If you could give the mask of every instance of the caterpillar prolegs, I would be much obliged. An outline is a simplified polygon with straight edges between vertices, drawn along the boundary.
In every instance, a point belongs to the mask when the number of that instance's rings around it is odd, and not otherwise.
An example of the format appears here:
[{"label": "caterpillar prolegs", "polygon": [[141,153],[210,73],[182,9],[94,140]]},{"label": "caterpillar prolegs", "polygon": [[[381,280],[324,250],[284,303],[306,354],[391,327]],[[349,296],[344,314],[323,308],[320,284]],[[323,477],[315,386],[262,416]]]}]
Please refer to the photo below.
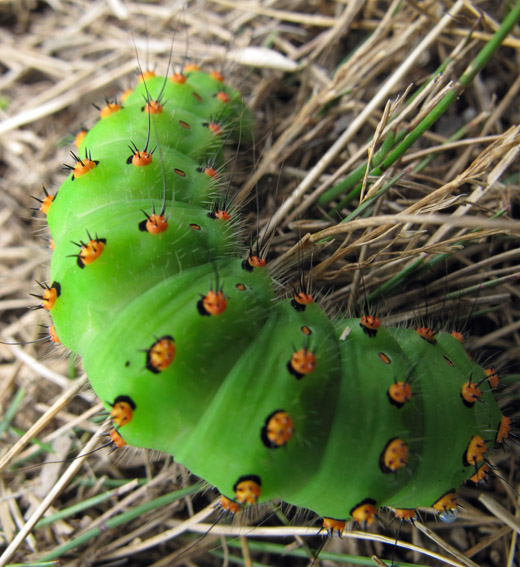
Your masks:
[{"label": "caterpillar prolegs", "polygon": [[208,162],[218,169],[222,141],[241,119],[239,95],[224,85],[222,76],[191,68],[167,78],[142,74],[142,81],[121,105],[109,104],[101,110],[101,120],[83,137],[69,177],[45,206],[54,244],[50,282],[43,294],[43,306],[50,312],[57,337],[67,347],[79,353],[94,390],[110,412],[118,434],[129,445],[164,451],[221,491],[226,509],[279,499],[314,511],[328,521],[354,521],[363,526],[372,524],[380,506],[390,507],[409,519],[417,507],[432,507],[443,515],[457,509],[455,490],[464,480],[485,476],[487,452],[508,437],[511,420],[500,412],[492,394],[496,376],[470,360],[457,337],[427,329],[384,328],[376,317],[331,320],[310,295],[300,291],[289,299],[278,299],[264,259],[252,253],[243,257],[234,225],[235,212],[221,205],[215,176],[208,173]]}]

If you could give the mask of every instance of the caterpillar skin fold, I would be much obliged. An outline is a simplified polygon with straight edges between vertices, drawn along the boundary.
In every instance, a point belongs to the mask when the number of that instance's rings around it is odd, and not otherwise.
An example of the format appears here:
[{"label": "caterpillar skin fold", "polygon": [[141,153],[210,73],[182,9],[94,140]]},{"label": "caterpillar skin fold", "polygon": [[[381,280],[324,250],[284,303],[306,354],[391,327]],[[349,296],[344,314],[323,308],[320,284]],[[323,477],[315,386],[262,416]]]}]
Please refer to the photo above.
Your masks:
[{"label": "caterpillar skin fold", "polygon": [[441,515],[450,515],[457,507],[456,488],[467,479],[481,480],[489,469],[485,455],[508,436],[511,421],[501,413],[491,391],[497,386],[496,373],[471,361],[457,335],[425,329],[385,328],[375,316],[332,320],[308,294],[298,293],[291,299],[279,299],[264,260],[243,253],[234,213],[226,208],[219,185],[223,145],[230,137],[250,133],[252,123],[238,92],[224,84],[222,75],[192,68],[168,78],[147,75],[121,104],[107,104],[98,123],[78,141],[77,160],[57,194],[43,202],[54,244],[49,282],[41,299],[51,315],[58,340],[80,356],[94,390],[111,413],[118,443],[165,451],[221,492],[223,508],[235,512],[242,506],[278,499],[310,509],[324,518],[327,531],[342,530],[347,520],[370,526],[381,506],[393,508],[399,518],[412,519],[417,507],[432,507]]}]

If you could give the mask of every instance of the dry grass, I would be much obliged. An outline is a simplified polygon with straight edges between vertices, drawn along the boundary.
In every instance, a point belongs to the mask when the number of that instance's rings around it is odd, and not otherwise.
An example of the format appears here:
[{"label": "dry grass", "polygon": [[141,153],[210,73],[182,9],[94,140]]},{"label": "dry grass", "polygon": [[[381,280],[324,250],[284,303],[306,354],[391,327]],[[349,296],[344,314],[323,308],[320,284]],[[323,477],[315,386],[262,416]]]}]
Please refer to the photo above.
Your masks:
[{"label": "dry grass", "polygon": [[[123,90],[136,78],[136,48],[143,65],[165,72],[173,38],[176,65],[187,57],[224,70],[244,93],[258,120],[255,154],[240,155],[232,180],[254,228],[255,208],[250,195],[259,195],[262,233],[270,236],[270,254],[279,277],[286,280],[303,253],[312,260],[312,282],[325,291],[330,309],[359,313],[366,296],[420,259],[430,267],[384,293],[377,310],[394,322],[416,317],[459,315],[481,360],[492,360],[504,373],[517,371],[520,345],[518,309],[519,207],[518,153],[520,33],[509,37],[483,71],[436,124],[379,178],[364,175],[362,193],[365,203],[387,183],[386,192],[349,223],[336,224],[357,208],[357,199],[329,217],[315,200],[380,149],[389,132],[413,128],[429,112],[499,27],[507,2],[415,0],[402,1],[274,1],[261,3],[217,0],[176,7],[174,2],[147,3],[97,0],[37,2],[0,2],[1,28],[0,129],[2,179],[0,229],[2,340],[29,342],[23,347],[0,345],[1,448],[3,475],[0,479],[0,545],[6,545],[47,497],[52,503],[48,516],[102,493],[110,486],[122,486],[111,498],[30,532],[9,560],[28,563],[97,526],[99,534],[61,557],[60,565],[226,565],[235,558],[244,563],[305,565],[309,559],[283,558],[265,544],[259,550],[253,538],[265,534],[258,528],[238,529],[249,517],[211,527],[210,492],[180,498],[110,529],[111,518],[195,481],[167,457],[129,451],[121,457],[104,449],[84,459],[25,469],[44,460],[59,462],[98,442],[87,439],[98,429],[100,406],[84,378],[70,379],[73,366],[63,352],[34,341],[47,321],[40,311],[27,310],[36,280],[45,282],[49,255],[43,221],[30,211],[42,184],[54,189],[64,177],[59,166],[67,161],[69,136],[80,124],[93,124],[92,104]],[[511,486],[494,480],[481,503],[476,490],[463,489],[462,517],[453,525],[404,526],[400,538],[450,559],[433,559],[414,551],[396,551],[396,557],[422,564],[514,566],[519,525],[516,509],[515,447],[494,457]],[[396,529],[385,516],[377,529],[328,542],[327,551],[366,556],[376,554],[391,562],[392,546],[383,546],[372,531],[382,533],[392,545]],[[276,528],[270,514],[262,529],[290,550],[302,544],[301,536],[318,531],[307,516],[294,515],[288,528]],[[445,61],[443,76],[428,85],[430,75]],[[419,97],[411,97],[421,85],[427,85]],[[148,480],[144,486],[132,481],[133,477]],[[210,532],[204,539],[189,534]],[[222,540],[220,534],[241,535]]]}]

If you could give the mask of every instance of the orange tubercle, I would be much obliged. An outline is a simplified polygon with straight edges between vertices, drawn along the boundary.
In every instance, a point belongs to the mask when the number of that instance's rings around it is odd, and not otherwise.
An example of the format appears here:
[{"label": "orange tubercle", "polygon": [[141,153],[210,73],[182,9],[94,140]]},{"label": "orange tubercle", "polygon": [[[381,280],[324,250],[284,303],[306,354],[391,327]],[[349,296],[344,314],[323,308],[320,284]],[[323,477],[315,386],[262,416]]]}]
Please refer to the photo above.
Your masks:
[{"label": "orange tubercle", "polygon": [[463,383],[461,390],[461,395],[462,399],[466,406],[472,407],[482,395],[481,391],[478,387],[476,383],[472,382],[471,379]]},{"label": "orange tubercle", "polygon": [[298,379],[313,372],[316,367],[316,357],[314,353],[309,351],[305,348],[301,348],[301,349],[293,353],[288,365],[290,372]]},{"label": "orange tubercle", "polygon": [[346,527],[346,522],[343,520],[338,520],[331,518],[327,518],[323,517],[323,529],[325,529],[328,534],[332,536],[335,532],[340,536],[342,535]]},{"label": "orange tubercle", "polygon": [[77,178],[82,176],[86,174],[92,170],[97,166],[99,162],[92,160],[88,158],[84,158],[77,161],[73,169],[73,178]]},{"label": "orange tubercle", "polygon": [[381,324],[377,316],[366,315],[362,317],[361,316],[360,325],[364,332],[370,337],[375,337],[379,328]]},{"label": "orange tubercle", "polygon": [[236,501],[241,504],[247,504],[252,505],[256,504],[261,493],[261,481],[259,477],[255,475],[247,475],[249,476],[240,477],[233,487]]},{"label": "orange tubercle", "polygon": [[109,433],[110,438],[115,447],[120,448],[126,445],[128,445],[127,444],[122,437],[119,432],[115,429],[111,429]]},{"label": "orange tubercle", "polygon": [[380,457],[380,467],[383,473],[393,473],[407,465],[408,459],[408,449],[406,444],[399,438],[392,438],[386,445]]},{"label": "orange tubercle", "polygon": [[81,248],[80,252],[77,257],[77,263],[80,268],[84,268],[86,265],[90,265],[94,262],[100,257],[104,250],[106,245],[106,239],[102,238],[98,238],[94,239],[90,239],[88,243],[81,242]]},{"label": "orange tubercle", "polygon": [[153,344],[146,352],[147,353],[146,360],[146,368],[152,372],[157,374],[165,370],[173,363],[176,353],[176,349],[173,337],[167,335],[160,338],[156,341]]},{"label": "orange tubercle", "polygon": [[109,116],[117,112],[121,109],[121,107],[118,103],[107,102],[105,106],[100,109],[100,115],[101,119],[107,118]]},{"label": "orange tubercle", "polygon": [[417,328],[417,333],[425,340],[429,343],[431,344],[435,344],[436,343],[435,334],[436,334],[434,330],[427,327],[421,327]]},{"label": "orange tubercle", "polygon": [[212,78],[220,82],[224,82],[224,78],[223,74],[218,71],[211,71],[209,74],[211,78]]},{"label": "orange tubercle", "polygon": [[79,149],[85,137],[86,137],[87,131],[86,129],[82,129],[81,131],[77,133],[74,139],[74,145]]},{"label": "orange tubercle", "polygon": [[51,205],[53,200],[53,196],[51,195],[46,195],[46,196],[41,203],[40,209],[39,210],[45,214],[48,214]]},{"label": "orange tubercle", "polygon": [[216,291],[210,290],[198,303],[198,307],[200,315],[211,315],[215,316],[220,315],[226,311],[227,305],[227,301],[222,291]]},{"label": "orange tubercle", "polygon": [[353,521],[360,525],[368,527],[374,523],[376,519],[377,513],[377,503],[372,499],[368,498],[364,500],[350,511]]},{"label": "orange tubercle", "polygon": [[410,384],[406,382],[396,382],[390,386],[387,392],[387,394],[392,404],[393,404],[400,408],[401,407],[412,398],[412,389]]},{"label": "orange tubercle", "polygon": [[210,177],[215,178],[219,177],[218,176],[218,173],[216,169],[210,166],[208,166],[204,168],[204,173]]},{"label": "orange tubercle", "polygon": [[247,270],[252,271],[253,268],[258,268],[265,267],[266,263],[266,260],[258,256],[254,255],[250,255],[243,263],[243,268]]},{"label": "orange tubercle", "polygon": [[155,77],[156,75],[157,74],[153,71],[152,70],[148,71],[143,71],[139,76],[139,82],[142,82],[150,79]]},{"label": "orange tubercle", "polygon": [[217,209],[214,214],[215,214],[215,218],[216,218],[223,221],[228,221],[231,219],[231,215],[225,210]]},{"label": "orange tubercle", "polygon": [[186,64],[184,68],[184,72],[187,73],[195,71],[200,71],[201,67],[199,65],[195,64]]},{"label": "orange tubercle", "polygon": [[510,432],[512,427],[512,421],[510,417],[502,416],[497,432],[496,439],[496,443],[503,443],[504,440],[508,438]]},{"label": "orange tubercle", "polygon": [[150,101],[148,102],[147,102],[143,110],[147,113],[154,115],[161,114],[163,111],[163,105],[158,101]]},{"label": "orange tubercle", "polygon": [[416,517],[416,513],[415,509],[399,509],[397,508],[393,510],[396,519],[404,521],[411,521],[415,519]]},{"label": "orange tubercle", "polygon": [[135,404],[131,398],[127,396],[118,396],[112,404],[108,404],[112,407],[110,414],[113,422],[119,427],[121,427],[127,424],[131,421],[133,417],[133,413],[136,408]]},{"label": "orange tubercle", "polygon": [[49,337],[51,341],[52,342],[56,344],[60,344],[61,342],[58,337],[54,325],[50,325],[48,329]]},{"label": "orange tubercle", "polygon": [[489,385],[493,388],[497,388],[499,384],[499,378],[498,374],[494,368],[486,368],[485,371]]},{"label": "orange tubercle", "polygon": [[60,295],[61,289],[57,282],[53,282],[51,287],[45,286],[43,294],[41,298],[42,300],[42,304],[43,308],[50,311],[55,306],[57,299]]},{"label": "orange tubercle", "polygon": [[214,122],[211,122],[207,124],[207,126],[211,132],[218,136],[221,135],[222,131],[221,130],[220,125]]},{"label": "orange tubercle", "polygon": [[490,471],[490,466],[486,463],[485,463],[470,477],[469,481],[475,484],[478,484],[484,481],[487,477]]},{"label": "orange tubercle", "polygon": [[452,336],[462,344],[463,344],[465,340],[464,336],[461,332],[457,331],[452,331],[451,333],[451,337]]},{"label": "orange tubercle", "polygon": [[285,410],[277,410],[267,417],[264,427],[262,428],[261,437],[264,444],[265,445],[270,448],[276,448],[281,447],[287,444],[293,435],[294,431],[294,424],[290,415]]},{"label": "orange tubercle", "polygon": [[248,258],[248,260],[249,264],[253,267],[264,267],[266,264],[266,260],[257,256],[253,255]]},{"label": "orange tubercle", "polygon": [[168,228],[169,224],[165,216],[154,213],[147,217],[146,221],[142,221],[139,225],[140,230],[156,235],[165,232]]},{"label": "orange tubercle", "polygon": [[131,164],[137,167],[141,167],[146,166],[151,164],[153,160],[152,152],[144,151],[137,150],[131,157]]},{"label": "orange tubercle", "polygon": [[229,103],[230,98],[228,94],[224,91],[221,91],[217,93],[216,98],[220,100],[221,102],[225,103]]},{"label": "orange tubercle", "polygon": [[313,294],[309,294],[302,292],[298,292],[294,294],[293,298],[295,302],[301,305],[308,305],[314,303],[314,299],[312,295]]},{"label": "orange tubercle", "polygon": [[241,505],[239,503],[224,496],[221,496],[220,499],[219,504],[222,510],[234,514],[238,513],[241,509]]},{"label": "orange tubercle", "polygon": [[182,84],[186,83],[186,75],[185,75],[182,73],[175,73],[170,77],[170,81],[177,84]]},{"label": "orange tubercle", "polygon": [[304,312],[309,305],[315,302],[313,296],[302,291],[299,292],[295,292],[290,302],[291,306],[298,312]]},{"label": "orange tubercle", "polygon": [[447,511],[451,511],[456,509],[458,504],[456,493],[454,490],[450,490],[442,496],[433,504],[433,508],[440,513]]},{"label": "orange tubercle", "polygon": [[472,437],[469,443],[464,456],[464,463],[467,465],[476,466],[479,462],[483,461],[485,453],[487,452],[488,448],[486,444],[480,435],[476,435]]}]

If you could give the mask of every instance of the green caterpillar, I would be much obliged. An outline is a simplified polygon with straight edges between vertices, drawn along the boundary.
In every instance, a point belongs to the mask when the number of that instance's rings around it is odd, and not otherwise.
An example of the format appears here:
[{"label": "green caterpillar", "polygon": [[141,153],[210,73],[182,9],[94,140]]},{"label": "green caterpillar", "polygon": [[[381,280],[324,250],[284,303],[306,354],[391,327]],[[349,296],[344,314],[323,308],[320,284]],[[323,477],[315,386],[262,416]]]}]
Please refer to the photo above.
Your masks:
[{"label": "green caterpillar", "polygon": [[54,339],[80,355],[92,386],[112,416],[114,442],[164,451],[221,491],[223,508],[235,513],[243,506],[278,499],[309,509],[322,516],[328,532],[342,531],[349,520],[370,526],[381,506],[392,508],[400,519],[413,519],[417,507],[431,507],[448,518],[457,506],[456,489],[464,480],[481,481],[489,471],[485,454],[508,437],[512,421],[501,413],[491,391],[499,382],[495,372],[471,362],[458,336],[426,329],[384,328],[375,316],[333,320],[301,289],[290,299],[278,299],[265,260],[251,252],[245,256],[238,235],[236,216],[221,196],[218,179],[224,141],[235,132],[248,132],[251,124],[238,92],[223,85],[223,76],[191,68],[168,79],[147,74],[122,105],[110,103],[101,111],[101,120],[79,142],[79,156],[58,193],[43,202],[54,244],[49,285],[44,290],[41,303],[52,313]]}]

